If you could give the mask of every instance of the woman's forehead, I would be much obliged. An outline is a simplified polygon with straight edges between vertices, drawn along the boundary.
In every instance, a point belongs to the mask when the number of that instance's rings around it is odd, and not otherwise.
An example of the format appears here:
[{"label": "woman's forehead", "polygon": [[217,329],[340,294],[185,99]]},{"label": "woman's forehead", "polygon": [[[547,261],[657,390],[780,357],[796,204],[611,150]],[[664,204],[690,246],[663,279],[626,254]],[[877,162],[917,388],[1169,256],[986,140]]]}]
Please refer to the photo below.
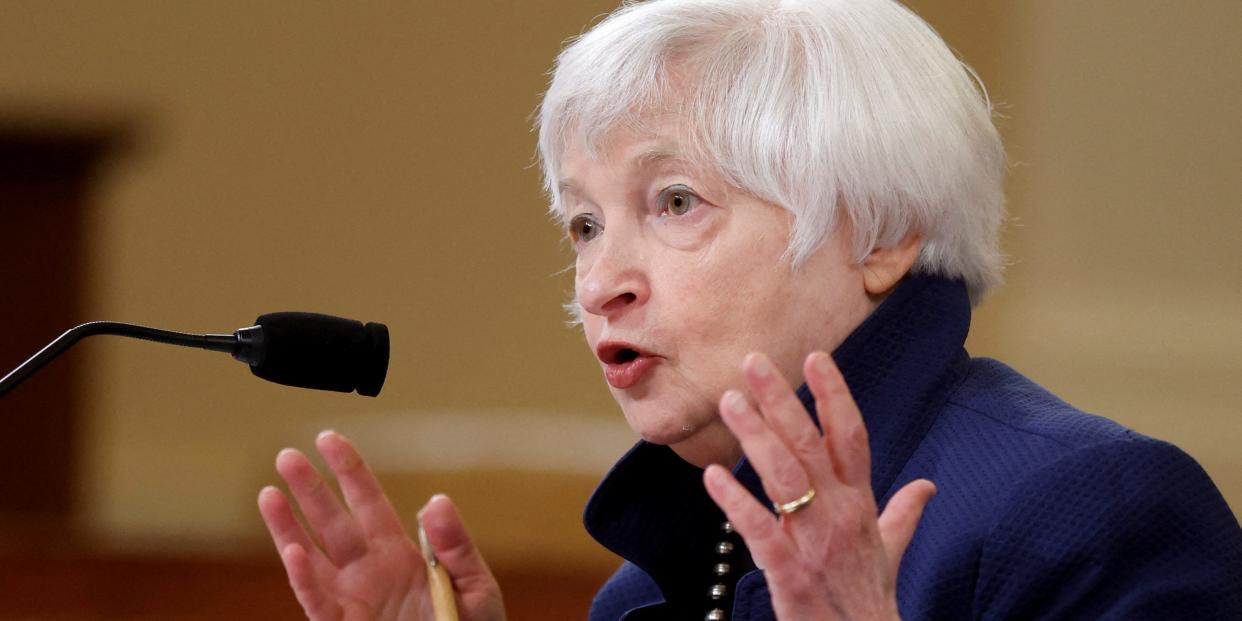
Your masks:
[{"label": "woman's forehead", "polygon": [[577,177],[586,175],[589,168],[600,166],[606,167],[614,173],[640,172],[646,170],[668,168],[690,168],[690,162],[684,158],[675,145],[653,141],[642,144],[625,145],[618,149],[595,153],[586,152],[578,149],[567,150],[562,159],[561,173],[559,186],[563,189],[575,187],[580,183]]},{"label": "woman's forehead", "polygon": [[658,168],[673,168],[694,169],[704,173],[711,167],[694,154],[698,151],[690,147],[687,135],[676,120],[668,118],[654,122],[620,125],[593,137],[581,134],[567,140],[561,152],[558,169],[559,188],[575,186],[576,177],[584,174],[592,166],[606,166],[617,172],[637,171]]}]

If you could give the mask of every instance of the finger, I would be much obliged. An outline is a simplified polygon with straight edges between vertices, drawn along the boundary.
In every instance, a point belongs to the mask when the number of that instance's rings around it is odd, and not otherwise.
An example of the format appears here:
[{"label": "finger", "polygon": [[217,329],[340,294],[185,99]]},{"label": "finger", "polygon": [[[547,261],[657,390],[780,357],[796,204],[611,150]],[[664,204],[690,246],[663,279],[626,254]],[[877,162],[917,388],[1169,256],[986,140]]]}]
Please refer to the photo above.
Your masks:
[{"label": "finger", "polygon": [[813,482],[829,485],[835,482],[832,463],[825,446],[824,439],[791,386],[765,355],[758,353],[750,353],[743,362],[743,373],[751,393],[755,398],[766,421],[793,454],[805,467]]},{"label": "finger", "polygon": [[296,544],[309,551],[318,551],[300,523],[296,519],[290,506],[283,493],[278,489],[272,486],[267,486],[260,491],[258,502],[260,513],[279,553],[292,544]]},{"label": "finger", "polygon": [[711,465],[704,471],[704,485],[709,495],[725,514],[735,529],[743,538],[757,566],[766,571],[782,572],[782,564],[795,558],[792,539],[780,528],[779,523],[767,509],[729,473],[720,465]]},{"label": "finger", "polygon": [[327,594],[317,580],[306,548],[296,544],[291,544],[280,551],[280,556],[296,598],[309,619],[317,621],[330,619],[334,620],[343,618],[343,611],[334,599]]},{"label": "finger", "polygon": [[470,538],[463,521],[451,499],[443,495],[435,495],[419,513],[419,520],[425,531],[435,557],[450,575],[457,590],[465,599],[469,594],[500,593],[497,583],[486,563]]},{"label": "finger", "polygon": [[830,452],[836,475],[844,484],[860,489],[870,485],[870,451],[867,432],[860,413],[839,370],[829,355],[823,352],[814,352],[807,359],[804,369],[809,387],[816,400],[816,407]]},{"label": "finger", "polygon": [[336,476],[347,505],[365,533],[374,537],[390,536],[404,537],[404,532],[398,515],[374,475],[349,440],[335,431],[324,431],[317,437],[316,447]]},{"label": "finger", "polygon": [[892,497],[878,520],[878,527],[892,571],[896,572],[906,549],[915,531],[927,504],[936,493],[936,487],[931,481],[919,479],[904,486]]},{"label": "finger", "polygon": [[303,454],[293,449],[286,449],[277,454],[276,469],[286,481],[310,528],[319,538],[327,555],[335,565],[342,566],[366,552],[366,541],[356,521],[345,510],[319,473]]},{"label": "finger", "polygon": [[801,497],[810,487],[810,480],[802,464],[794,457],[768,424],[737,390],[730,390],[722,397],[720,405],[721,418],[739,441],[745,454],[759,475],[765,491],[770,499],[779,504]]}]

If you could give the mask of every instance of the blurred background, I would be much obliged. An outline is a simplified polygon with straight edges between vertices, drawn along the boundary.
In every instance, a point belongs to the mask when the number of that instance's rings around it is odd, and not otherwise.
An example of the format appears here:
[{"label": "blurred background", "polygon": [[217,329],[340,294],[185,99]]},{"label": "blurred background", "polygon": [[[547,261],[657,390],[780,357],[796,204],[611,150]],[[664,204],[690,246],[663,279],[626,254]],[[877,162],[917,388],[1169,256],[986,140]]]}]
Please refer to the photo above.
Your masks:
[{"label": "blurred background", "polygon": [[[571,254],[544,213],[529,120],[561,43],[616,5],[614,0],[544,0],[457,2],[107,2],[4,0],[0,4],[0,320],[0,373],[12,368],[72,324],[105,318],[194,332],[229,332],[272,310],[310,310],[389,324],[393,353],[387,386],[379,399],[293,389],[259,381],[226,356],[113,338],[86,340],[0,403],[7,439],[0,453],[0,619],[301,619],[254,506],[259,487],[276,481],[272,458],[285,445],[310,450],[317,430],[334,427],[356,439],[409,523],[430,493],[454,496],[505,588],[513,620],[583,618],[592,592],[619,561],[591,541],[579,525],[582,505],[608,466],[633,442],[578,331],[564,324]],[[973,354],[1000,357],[1078,406],[1181,445],[1213,476],[1236,512],[1242,505],[1242,276],[1242,114],[1241,3],[1232,0],[1156,1],[919,0],[911,3],[982,76],[996,104],[1011,157],[1008,283],[978,309],[969,346]]]}]

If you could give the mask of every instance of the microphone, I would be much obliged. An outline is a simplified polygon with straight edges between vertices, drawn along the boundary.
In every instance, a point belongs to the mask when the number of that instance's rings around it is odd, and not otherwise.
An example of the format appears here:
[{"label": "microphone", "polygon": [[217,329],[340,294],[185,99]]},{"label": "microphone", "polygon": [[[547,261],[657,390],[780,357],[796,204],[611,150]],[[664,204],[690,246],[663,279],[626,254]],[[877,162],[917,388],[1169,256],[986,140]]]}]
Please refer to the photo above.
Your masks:
[{"label": "microphone", "polygon": [[67,331],[0,380],[0,398],[84,337],[105,334],[123,336],[164,343],[231,353],[234,358],[249,365],[253,374],[266,380],[290,386],[377,396],[385,381],[390,352],[388,327],[379,323],[368,323],[321,314],[301,312],[279,312],[259,316],[254,325],[236,330],[233,334],[188,334],[116,322],[98,321],[79,325]]}]

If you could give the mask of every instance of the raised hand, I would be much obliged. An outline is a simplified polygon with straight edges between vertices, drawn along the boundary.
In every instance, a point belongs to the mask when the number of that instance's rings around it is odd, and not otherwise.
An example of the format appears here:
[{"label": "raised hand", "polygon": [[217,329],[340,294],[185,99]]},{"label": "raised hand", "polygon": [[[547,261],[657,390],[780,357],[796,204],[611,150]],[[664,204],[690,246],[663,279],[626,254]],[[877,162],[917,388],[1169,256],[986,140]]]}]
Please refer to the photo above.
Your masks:
[{"label": "raised hand", "polygon": [[[347,438],[328,430],[317,437],[316,446],[338,480],[345,503],[343,507],[321,475],[303,454],[290,448],[278,453],[275,468],[288,485],[307,522],[306,530],[296,520],[284,494],[275,487],[265,487],[258,496],[259,509],[281,557],[295,595],[311,621],[360,621],[387,620],[434,621],[425,566],[420,549],[403,529],[399,517],[375,478]],[[500,590],[489,569],[471,542],[456,509],[446,496],[435,496],[419,514],[434,553],[453,579],[461,621],[495,621],[505,619]]]},{"label": "raised hand", "polygon": [[788,383],[765,356],[751,353],[743,363],[743,375],[758,410],[738,391],[727,391],[719,403],[722,419],[740,441],[743,450],[761,477],[766,494],[777,504],[775,517],[719,465],[710,466],[704,473],[706,489],[745,540],[756,564],[764,570],[777,618],[783,621],[842,619],[898,619],[894,585],[900,560],[935,487],[927,480],[913,481],[894,494],[882,515],[878,516],[870,481],[870,458],[867,434],[861,416],[837,368],[827,354],[818,351],[807,357],[803,373],[814,397],[824,433],[818,431]]}]

